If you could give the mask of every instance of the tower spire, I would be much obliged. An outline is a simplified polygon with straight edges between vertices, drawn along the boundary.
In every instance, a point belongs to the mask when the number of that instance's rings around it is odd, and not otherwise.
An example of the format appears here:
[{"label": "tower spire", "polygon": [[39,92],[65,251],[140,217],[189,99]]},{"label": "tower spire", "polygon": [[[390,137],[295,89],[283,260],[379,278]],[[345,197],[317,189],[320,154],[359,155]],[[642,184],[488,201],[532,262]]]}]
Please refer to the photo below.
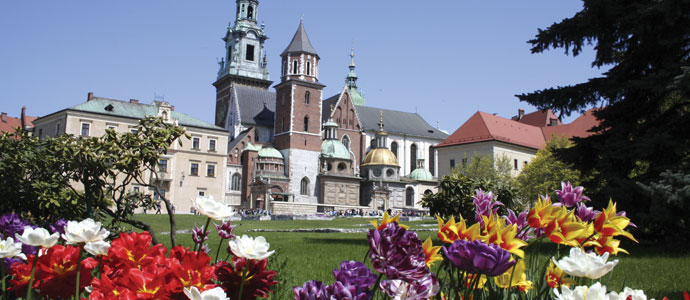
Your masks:
[{"label": "tower spire", "polygon": [[355,54],[354,53],[354,48],[351,48],[350,57],[349,72],[346,78],[346,85],[350,92],[352,98],[352,102],[356,105],[362,106],[365,104],[363,96],[359,93],[357,85],[357,80],[358,78],[355,72],[356,64],[355,66],[354,58]]}]

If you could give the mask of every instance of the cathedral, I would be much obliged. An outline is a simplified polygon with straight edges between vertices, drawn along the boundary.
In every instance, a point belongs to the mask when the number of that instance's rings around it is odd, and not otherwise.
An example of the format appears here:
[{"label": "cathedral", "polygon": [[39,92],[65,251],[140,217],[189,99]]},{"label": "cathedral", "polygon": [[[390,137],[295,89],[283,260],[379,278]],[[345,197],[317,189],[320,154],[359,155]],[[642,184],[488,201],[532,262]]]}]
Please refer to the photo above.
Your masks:
[{"label": "cathedral", "polygon": [[280,55],[281,72],[279,83],[273,85],[269,75],[264,47],[267,38],[264,24],[258,24],[258,0],[237,0],[236,21],[230,23],[224,37],[225,51],[214,85],[216,89],[216,109],[215,124],[229,131],[226,192],[226,202],[236,208],[271,210],[274,214],[311,214],[336,210],[363,210],[422,211],[418,203],[426,193],[437,192],[437,156],[434,146],[447,138],[447,133],[431,126],[417,114],[368,106],[358,90],[353,51],[344,85],[340,93],[330,96],[323,94],[324,84],[319,81],[319,67],[320,57],[309,39],[302,20],[291,41]]}]

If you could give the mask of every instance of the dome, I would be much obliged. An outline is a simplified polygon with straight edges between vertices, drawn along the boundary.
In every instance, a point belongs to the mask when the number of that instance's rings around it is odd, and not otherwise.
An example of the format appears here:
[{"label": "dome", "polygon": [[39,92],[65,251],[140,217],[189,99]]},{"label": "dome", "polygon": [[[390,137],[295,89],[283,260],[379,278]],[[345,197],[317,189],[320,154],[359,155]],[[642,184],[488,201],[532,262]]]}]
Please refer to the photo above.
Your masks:
[{"label": "dome", "polygon": [[368,153],[365,158],[361,165],[362,167],[366,166],[375,165],[385,165],[398,166],[397,158],[389,149],[385,148],[375,148]]},{"label": "dome", "polygon": [[323,140],[321,147],[321,155],[325,157],[332,158],[344,159],[349,160],[350,158],[349,152],[342,142],[335,140]]},{"label": "dome", "polygon": [[258,153],[258,157],[269,158],[274,158],[283,159],[283,155],[277,150],[275,148],[269,147],[265,147],[260,149]]},{"label": "dome", "polygon": [[413,180],[420,180],[429,181],[433,180],[433,175],[427,170],[423,168],[418,168],[411,172],[407,177]]}]

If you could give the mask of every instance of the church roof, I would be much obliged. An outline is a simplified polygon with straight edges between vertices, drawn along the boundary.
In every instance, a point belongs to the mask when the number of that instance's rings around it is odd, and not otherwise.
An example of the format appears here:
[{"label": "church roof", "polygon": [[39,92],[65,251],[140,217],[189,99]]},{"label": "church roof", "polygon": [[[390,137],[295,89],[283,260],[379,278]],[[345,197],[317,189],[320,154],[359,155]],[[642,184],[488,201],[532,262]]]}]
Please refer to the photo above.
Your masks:
[{"label": "church roof", "polygon": [[590,109],[570,123],[556,126],[550,126],[542,127],[543,134],[548,141],[551,137],[555,135],[560,136],[564,135],[570,137],[586,137],[593,134],[589,130],[593,127],[599,124],[599,123],[593,113],[595,109]]},{"label": "church roof", "polygon": [[286,49],[281,53],[281,56],[291,52],[298,52],[312,54],[318,56],[309,39],[304,28],[303,23],[300,19],[300,23],[298,28],[290,43]]},{"label": "church roof", "polygon": [[[137,119],[142,119],[148,116],[154,116],[158,115],[158,106],[154,104],[135,103],[112,99],[95,97],[91,100],[68,108],[69,110],[78,111],[123,117]],[[179,125],[226,131],[224,129],[183,113],[175,111],[171,111],[171,117],[175,120],[177,120]],[[105,108],[111,106],[110,110]]]},{"label": "church roof", "polygon": [[433,175],[427,170],[423,168],[418,168],[414,170],[407,176],[410,179],[417,181],[432,181],[433,179]]},{"label": "church roof", "polygon": [[400,134],[436,139],[446,139],[448,135],[433,127],[426,122],[419,114],[385,109],[366,106],[355,106],[356,112],[360,119],[363,130],[378,130],[380,118],[379,112],[383,112],[383,116],[386,121],[384,130],[389,133],[397,135]]},{"label": "church roof", "polygon": [[557,120],[557,124],[560,125],[560,119],[555,115],[551,109],[545,110],[538,110],[520,117],[518,116],[512,118],[521,123],[528,124],[534,126],[542,127],[550,125],[550,120],[553,119]]},{"label": "church roof", "polygon": [[254,125],[273,126],[274,124],[274,120],[276,101],[276,94],[266,90],[239,85],[234,85],[234,91],[236,94],[240,112],[241,123]]},{"label": "church roof", "polygon": [[349,160],[350,156],[349,152],[342,142],[338,140],[333,140],[327,139],[322,142],[321,149],[321,156],[329,158],[335,158]]}]

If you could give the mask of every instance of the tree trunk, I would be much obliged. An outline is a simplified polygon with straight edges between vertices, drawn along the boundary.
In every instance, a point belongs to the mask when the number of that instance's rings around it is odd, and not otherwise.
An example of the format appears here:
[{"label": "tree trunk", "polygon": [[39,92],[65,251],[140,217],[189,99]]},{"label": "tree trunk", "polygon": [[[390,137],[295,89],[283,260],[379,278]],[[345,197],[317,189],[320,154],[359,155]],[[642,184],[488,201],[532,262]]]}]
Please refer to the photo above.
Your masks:
[{"label": "tree trunk", "polygon": [[172,209],[172,205],[166,197],[161,197],[161,198],[164,202],[168,213],[170,226],[170,230],[171,248],[176,246],[177,245],[176,240],[176,222],[174,217],[174,213]]}]

